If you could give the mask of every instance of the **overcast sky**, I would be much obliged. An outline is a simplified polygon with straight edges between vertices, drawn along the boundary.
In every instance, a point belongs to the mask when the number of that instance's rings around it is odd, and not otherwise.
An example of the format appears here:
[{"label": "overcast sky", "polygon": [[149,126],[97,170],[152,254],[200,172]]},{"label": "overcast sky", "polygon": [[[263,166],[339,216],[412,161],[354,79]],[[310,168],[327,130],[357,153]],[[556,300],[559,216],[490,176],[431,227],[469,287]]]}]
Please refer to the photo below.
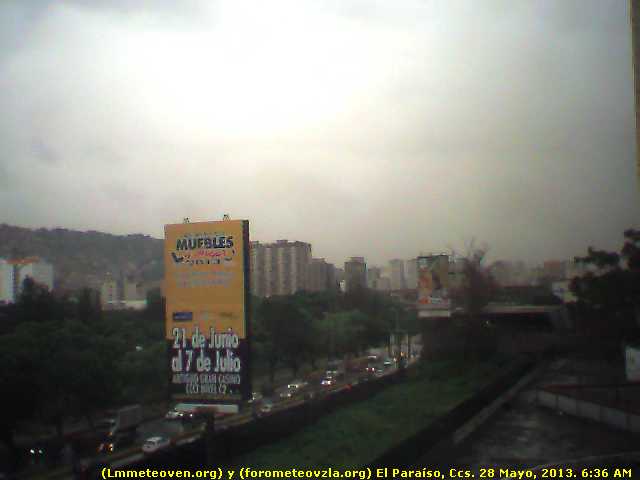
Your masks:
[{"label": "overcast sky", "polygon": [[640,198],[635,167],[634,119],[628,2],[623,0],[437,1],[186,1],[72,0],[1,2],[0,12],[0,222],[29,227],[53,227],[162,236],[164,223],[218,219],[225,213],[250,220],[252,240],[271,241],[284,238],[311,242],[314,255],[341,264],[350,255],[364,255],[371,265],[464,245],[472,236],[491,247],[491,258],[520,259],[532,262],[583,254],[587,246],[619,248],[624,228],[640,226]]}]

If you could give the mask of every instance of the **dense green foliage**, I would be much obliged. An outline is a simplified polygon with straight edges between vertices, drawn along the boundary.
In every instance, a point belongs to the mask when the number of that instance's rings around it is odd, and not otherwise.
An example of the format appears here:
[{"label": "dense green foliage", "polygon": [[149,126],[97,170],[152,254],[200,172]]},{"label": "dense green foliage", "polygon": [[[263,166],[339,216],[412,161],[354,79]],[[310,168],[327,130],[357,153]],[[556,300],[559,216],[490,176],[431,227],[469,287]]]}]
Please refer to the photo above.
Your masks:
[{"label": "dense green foliage", "polygon": [[[584,264],[589,267],[589,271],[582,276],[573,279],[570,286],[571,290],[578,299],[577,307],[585,317],[590,314],[601,319],[617,320],[626,319],[631,320],[635,314],[636,320],[640,320],[640,230],[630,229],[624,232],[625,242],[619,253],[600,250],[590,247],[586,256],[582,257],[576,257],[576,261]],[[623,326],[624,322],[617,321],[617,327]],[[614,326],[610,321],[608,327]]]},{"label": "dense green foliage", "polygon": [[166,396],[166,359],[161,302],[158,292],[150,294],[147,312],[101,312],[97,295],[89,291],[81,291],[75,300],[55,297],[45,289],[27,279],[17,305],[3,307],[3,329],[0,333],[0,387],[4,393],[5,406],[0,414],[0,439],[11,449],[15,448],[12,435],[25,423],[54,426],[59,435],[63,433],[65,422],[84,417],[92,423],[97,413],[115,405],[158,399]]},{"label": "dense green foliage", "polygon": [[[97,292],[83,290],[73,297],[57,297],[28,279],[17,304],[0,309],[3,322],[0,332],[0,387],[5,394],[6,407],[0,414],[0,440],[13,449],[13,435],[25,423],[55,426],[59,436],[63,434],[65,423],[83,417],[91,422],[106,409],[130,403],[148,403],[167,400],[168,360],[164,335],[164,304],[158,290],[149,293],[147,310],[141,311],[101,311]],[[291,296],[252,300],[252,363],[255,369],[273,376],[277,368],[288,368],[296,375],[302,364],[312,364],[320,358],[336,358],[361,352],[368,346],[385,343],[396,321],[405,329],[411,326],[411,317],[385,296],[375,292],[361,291],[345,295],[336,293],[300,293]]]},{"label": "dense green foliage", "polygon": [[290,296],[256,300],[253,324],[253,345],[254,361],[266,367],[272,382],[277,366],[289,367],[295,376],[303,362],[313,365],[320,358],[340,358],[361,353],[369,346],[385,344],[389,339],[389,334],[396,326],[406,331],[417,332],[415,314],[407,312],[385,295],[374,291],[364,289],[344,294],[333,292],[312,293],[302,292]]}]

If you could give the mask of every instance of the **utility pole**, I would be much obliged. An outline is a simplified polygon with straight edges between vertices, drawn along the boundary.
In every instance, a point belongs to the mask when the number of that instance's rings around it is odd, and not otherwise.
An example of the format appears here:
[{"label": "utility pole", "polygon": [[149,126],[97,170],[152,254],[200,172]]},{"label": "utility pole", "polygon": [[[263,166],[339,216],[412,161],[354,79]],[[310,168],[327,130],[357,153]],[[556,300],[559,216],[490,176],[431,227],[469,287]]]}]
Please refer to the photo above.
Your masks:
[{"label": "utility pole", "polygon": [[399,320],[398,309],[394,307],[395,315],[395,323],[396,357],[396,363],[398,368],[400,366],[401,354],[401,342],[399,326]]}]

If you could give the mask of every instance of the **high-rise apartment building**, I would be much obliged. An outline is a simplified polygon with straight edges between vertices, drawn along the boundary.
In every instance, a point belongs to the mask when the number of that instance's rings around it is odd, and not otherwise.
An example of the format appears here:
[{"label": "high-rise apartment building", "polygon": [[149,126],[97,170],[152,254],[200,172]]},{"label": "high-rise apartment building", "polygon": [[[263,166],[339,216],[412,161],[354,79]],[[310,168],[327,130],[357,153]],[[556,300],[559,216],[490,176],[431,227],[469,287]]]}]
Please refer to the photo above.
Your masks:
[{"label": "high-rise apartment building", "polygon": [[309,275],[308,290],[316,292],[336,289],[336,283],[335,268],[333,264],[326,262],[324,258],[314,258],[309,266]]},{"label": "high-rise apartment building", "polygon": [[380,279],[381,275],[381,269],[378,267],[369,267],[367,270],[367,287],[370,289],[377,289],[378,280]]},{"label": "high-rise apartment building", "polygon": [[265,297],[264,293],[266,289],[266,274],[265,276],[266,263],[265,246],[256,241],[251,241],[250,246],[250,277],[251,293],[256,296],[261,297]]},{"label": "high-rise apartment building", "polygon": [[345,289],[347,292],[362,288],[367,288],[367,274],[366,263],[364,257],[352,257],[349,261],[345,262]]},{"label": "high-rise apartment building", "polygon": [[417,258],[413,258],[405,261],[405,272],[406,288],[411,289],[417,289],[418,268],[417,263]]},{"label": "high-rise apartment building", "polygon": [[400,259],[394,259],[389,262],[390,268],[390,272],[391,290],[400,290],[406,288],[405,276],[404,269],[404,261]]},{"label": "high-rise apartment building", "polygon": [[105,308],[112,305],[117,302],[121,301],[121,298],[119,286],[117,280],[109,276],[106,278],[101,287],[100,294],[101,303],[104,309]]},{"label": "high-rise apartment building", "polygon": [[0,259],[0,304],[15,303],[15,290],[14,267],[11,263],[3,259]]},{"label": "high-rise apartment building", "polygon": [[126,277],[123,282],[123,301],[140,301],[146,299],[146,293],[141,282],[134,277]]},{"label": "high-rise apartment building", "polygon": [[382,276],[377,280],[376,285],[376,290],[383,291],[390,291],[391,289],[391,282],[389,278],[387,277]]},{"label": "high-rise apartment building", "polygon": [[288,295],[308,288],[309,274],[309,268],[311,261],[311,245],[305,242],[282,240],[273,243],[263,244],[257,241],[251,242],[250,260],[251,270],[251,284],[252,294],[261,297],[267,297],[275,295]]}]

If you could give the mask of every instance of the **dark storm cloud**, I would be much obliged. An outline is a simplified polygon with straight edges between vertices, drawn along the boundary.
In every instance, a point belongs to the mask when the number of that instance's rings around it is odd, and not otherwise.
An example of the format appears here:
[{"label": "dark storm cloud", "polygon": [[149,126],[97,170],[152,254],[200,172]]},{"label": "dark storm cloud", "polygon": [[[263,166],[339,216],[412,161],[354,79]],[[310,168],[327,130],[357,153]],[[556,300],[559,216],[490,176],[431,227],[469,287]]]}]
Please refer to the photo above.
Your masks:
[{"label": "dark storm cloud", "polygon": [[162,234],[162,225],[174,221],[219,218],[225,213],[252,220],[252,238],[268,241],[284,237],[312,242],[315,254],[340,264],[348,255],[365,255],[372,264],[462,245],[472,237],[489,244],[492,256],[536,261],[582,254],[588,245],[617,248],[623,229],[637,224],[640,212],[634,157],[634,127],[630,37],[627,1],[456,1],[205,2],[69,0],[55,3],[15,2],[0,5],[0,145],[0,198],[6,223]]},{"label": "dark storm cloud", "polygon": [[113,202],[125,209],[127,206],[138,205],[144,201],[144,197],[143,193],[132,185],[109,183],[102,187],[102,191],[109,202]]},{"label": "dark storm cloud", "polygon": [[138,0],[134,1],[122,0],[63,0],[63,4],[72,8],[79,8],[95,14],[104,14],[113,16],[120,19],[128,17],[134,20],[153,25],[182,29],[195,29],[203,27],[201,20],[205,17],[207,12],[205,6],[213,6],[216,2],[205,2],[201,0],[182,0],[178,2],[171,0]]},{"label": "dark storm cloud", "polygon": [[37,160],[44,163],[52,165],[59,163],[60,159],[59,157],[47,143],[41,139],[36,138],[32,142],[32,146],[33,152]]},{"label": "dark storm cloud", "polygon": [[170,0],[138,0],[134,1],[126,0],[63,0],[56,2],[43,2],[39,0],[9,0],[4,7],[6,13],[18,14],[23,19],[33,20],[41,16],[46,15],[56,8],[67,7],[81,9],[97,13],[122,15],[126,16],[137,15],[155,15],[172,17],[178,20],[184,20],[197,21],[199,17],[205,13],[205,8],[203,7],[206,3],[201,0],[184,0],[177,2]]},{"label": "dark storm cloud", "polygon": [[5,189],[9,187],[10,182],[10,178],[8,172],[7,166],[0,162],[0,189],[4,190]]},{"label": "dark storm cloud", "polygon": [[139,0],[135,1],[125,0],[64,0],[60,3],[96,10],[113,11],[126,14],[148,11],[158,11],[181,15],[202,13],[202,6],[203,2],[199,0],[183,0],[179,3],[172,0]]}]

